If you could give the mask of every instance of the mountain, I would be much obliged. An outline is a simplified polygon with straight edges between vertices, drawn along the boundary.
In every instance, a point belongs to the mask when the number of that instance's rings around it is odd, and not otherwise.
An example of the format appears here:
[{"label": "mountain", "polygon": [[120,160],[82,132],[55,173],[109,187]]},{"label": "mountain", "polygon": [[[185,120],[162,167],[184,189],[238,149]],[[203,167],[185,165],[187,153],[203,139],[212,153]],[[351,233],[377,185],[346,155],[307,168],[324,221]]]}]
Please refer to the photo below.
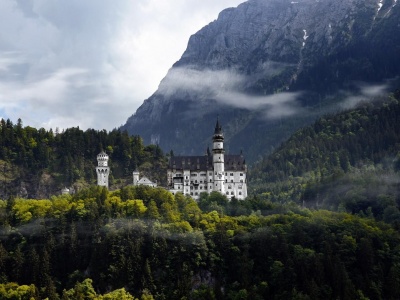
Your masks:
[{"label": "mountain", "polygon": [[384,219],[387,223],[396,222],[400,227],[400,135],[398,129],[400,125],[400,89],[393,96],[382,98],[376,98],[371,102],[359,104],[356,108],[337,114],[322,117],[313,124],[297,131],[273,153],[261,161],[251,170],[249,186],[250,192],[261,199],[277,202],[295,202],[308,207],[347,211],[353,213],[372,214],[379,219]]},{"label": "mountain", "polygon": [[266,152],[270,152],[298,128],[313,121],[320,115],[353,105],[363,98],[378,95],[386,91],[400,73],[400,6],[396,0],[350,0],[346,1],[328,0],[300,0],[296,1],[282,0],[250,0],[234,8],[229,8],[221,12],[217,19],[190,37],[187,48],[180,60],[174,64],[153,95],[144,102],[122,127],[130,133],[142,136],[145,143],[157,143],[166,151],[172,150],[177,154],[202,154],[210,142],[212,127],[218,115],[223,125],[228,153],[236,153],[243,149],[249,162],[253,162]]}]

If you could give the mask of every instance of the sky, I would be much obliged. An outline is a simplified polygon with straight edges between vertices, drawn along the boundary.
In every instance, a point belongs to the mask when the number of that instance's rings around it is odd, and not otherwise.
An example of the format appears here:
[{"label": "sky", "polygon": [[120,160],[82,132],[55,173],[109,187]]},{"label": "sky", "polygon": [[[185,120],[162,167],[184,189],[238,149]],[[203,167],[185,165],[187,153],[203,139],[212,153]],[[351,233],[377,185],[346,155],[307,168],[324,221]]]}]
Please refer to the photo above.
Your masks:
[{"label": "sky", "polygon": [[236,0],[104,0],[0,0],[0,118],[10,118],[15,124],[20,117],[24,126],[43,127],[49,129],[76,127],[112,130],[125,123],[141,104],[156,91],[160,82],[174,63],[179,59],[185,50],[190,36],[217,18],[220,11],[228,7],[235,7],[245,0]]}]

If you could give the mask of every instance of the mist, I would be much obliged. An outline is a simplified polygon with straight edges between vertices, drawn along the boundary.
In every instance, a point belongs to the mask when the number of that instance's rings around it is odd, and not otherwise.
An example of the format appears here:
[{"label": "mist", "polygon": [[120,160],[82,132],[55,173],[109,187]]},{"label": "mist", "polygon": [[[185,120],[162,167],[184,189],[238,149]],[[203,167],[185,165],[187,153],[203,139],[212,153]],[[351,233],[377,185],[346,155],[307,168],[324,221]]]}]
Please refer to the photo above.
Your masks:
[{"label": "mist", "polygon": [[[266,119],[272,119],[290,116],[305,112],[297,100],[303,94],[300,92],[282,92],[264,96],[251,94],[243,92],[251,81],[249,77],[241,74],[232,69],[220,70],[213,70],[207,69],[203,70],[199,70],[192,67],[180,67],[171,69],[166,77],[161,83],[157,92],[167,98],[171,98],[175,96],[181,98],[181,95],[197,95],[198,97],[194,96],[186,98],[187,101],[199,101],[199,99],[210,99],[216,101],[216,103],[236,108],[260,112]],[[278,68],[275,64],[270,71],[272,73],[277,72]],[[265,73],[269,72],[267,69]]]}]

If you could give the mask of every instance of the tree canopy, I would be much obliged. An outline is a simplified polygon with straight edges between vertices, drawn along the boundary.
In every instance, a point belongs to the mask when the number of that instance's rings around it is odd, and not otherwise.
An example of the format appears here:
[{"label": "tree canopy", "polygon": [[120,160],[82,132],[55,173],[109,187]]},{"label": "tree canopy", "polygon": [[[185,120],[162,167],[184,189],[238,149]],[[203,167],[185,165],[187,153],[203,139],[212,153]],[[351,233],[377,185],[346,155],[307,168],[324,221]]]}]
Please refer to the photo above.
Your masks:
[{"label": "tree canopy", "polygon": [[147,299],[385,299],[398,299],[400,295],[399,283],[400,277],[400,233],[389,224],[376,221],[373,216],[305,209],[293,204],[282,205],[251,198],[245,201],[228,202],[216,195],[202,195],[202,209],[192,198],[179,194],[173,195],[163,189],[138,186],[112,191],[94,185],[73,195],[54,196],[49,199],[26,199],[18,198],[0,202],[0,297],[6,299]]}]

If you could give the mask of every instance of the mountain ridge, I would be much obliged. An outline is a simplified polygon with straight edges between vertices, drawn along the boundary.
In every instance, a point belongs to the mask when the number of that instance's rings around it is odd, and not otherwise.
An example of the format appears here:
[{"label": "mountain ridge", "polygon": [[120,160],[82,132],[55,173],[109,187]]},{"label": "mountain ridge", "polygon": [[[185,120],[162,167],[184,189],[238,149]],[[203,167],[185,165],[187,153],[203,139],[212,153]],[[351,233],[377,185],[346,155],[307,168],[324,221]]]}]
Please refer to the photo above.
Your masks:
[{"label": "mountain ridge", "polygon": [[[143,103],[121,128],[132,134],[140,134],[146,143],[157,143],[166,151],[172,150],[181,154],[199,154],[205,150],[211,134],[211,127],[218,114],[226,131],[228,146],[234,153],[242,149],[253,163],[265,149],[273,149],[296,129],[313,121],[317,116],[338,108],[333,104],[345,99],[349,93],[357,92],[359,88],[355,82],[362,82],[383,84],[383,80],[400,75],[400,64],[394,59],[400,52],[399,7],[395,1],[307,1],[269,1],[251,0],[241,4],[236,8],[229,8],[221,12],[217,19],[190,37],[187,48],[180,60],[173,65],[155,93]],[[264,132],[275,132],[270,138]],[[379,49],[379,45],[386,49]]]},{"label": "mountain ridge", "polygon": [[254,166],[249,174],[249,194],[257,195],[260,199],[276,202],[294,202],[308,207],[320,209],[339,210],[362,214],[373,213],[374,217],[381,220],[386,218],[388,222],[399,222],[400,213],[399,209],[400,189],[399,181],[400,161],[400,136],[396,130],[399,126],[398,116],[400,112],[400,90],[398,89],[387,97],[380,97],[367,102],[361,103],[355,108],[336,114],[327,115],[320,118],[313,124],[298,130],[274,152]]},{"label": "mountain ridge", "polygon": [[[360,91],[359,83],[384,85],[388,78],[394,78],[400,74],[400,65],[396,58],[400,51],[399,27],[400,11],[395,1],[311,1],[300,1],[250,0],[234,8],[222,11],[217,19],[190,37],[187,48],[179,61],[174,64],[153,95],[145,101],[121,128],[132,134],[142,135],[146,143],[157,143],[166,151],[185,154],[203,153],[207,146],[211,127],[218,114],[226,130],[229,151],[238,152],[241,147],[253,163],[265,149],[273,149],[296,129],[313,121],[317,116],[337,108],[337,103]],[[272,136],[266,136],[264,131],[274,131]]]}]

